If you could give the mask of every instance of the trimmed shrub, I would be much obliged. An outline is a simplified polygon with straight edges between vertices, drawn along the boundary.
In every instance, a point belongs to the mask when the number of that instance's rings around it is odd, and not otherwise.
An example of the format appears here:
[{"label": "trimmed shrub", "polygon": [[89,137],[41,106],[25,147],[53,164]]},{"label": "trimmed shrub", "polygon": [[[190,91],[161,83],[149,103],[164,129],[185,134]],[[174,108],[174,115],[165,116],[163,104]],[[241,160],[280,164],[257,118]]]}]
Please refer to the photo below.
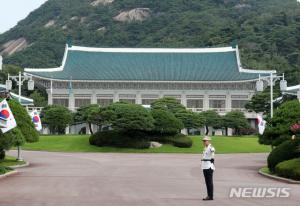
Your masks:
[{"label": "trimmed shrub", "polygon": [[[31,118],[24,107],[17,102],[13,100],[9,100],[8,102],[12,112],[15,118],[17,123],[17,127],[25,138],[26,142],[37,142],[39,139],[39,134],[35,128],[35,127],[31,119]],[[16,132],[19,134],[19,131]]]},{"label": "trimmed shrub", "polygon": [[173,136],[154,136],[149,138],[153,141],[157,141],[161,143],[168,144],[170,144],[176,147],[184,148],[188,148],[192,147],[193,143],[192,139],[189,137],[185,135],[181,134],[177,134]]},{"label": "trimmed shrub", "polygon": [[49,129],[51,134],[65,134],[65,130],[68,125],[72,123],[73,119],[73,115],[70,110],[63,106],[54,105],[50,105],[42,109],[41,116],[41,117],[43,124],[47,125]]},{"label": "trimmed shrub", "polygon": [[107,146],[111,146],[121,148],[129,148],[142,149],[149,148],[151,143],[144,138],[138,137],[133,137],[119,131],[113,130],[109,130],[111,131],[106,131],[98,132],[92,135],[89,140],[90,144],[93,145],[101,147]]},{"label": "trimmed shrub", "polygon": [[276,165],[275,169],[275,173],[280,176],[296,180],[300,180],[300,158],[295,158],[297,159],[293,159],[285,161],[284,161]]},{"label": "trimmed shrub", "polygon": [[268,167],[273,173],[275,170],[275,168],[278,163],[295,158],[300,157],[299,147],[300,143],[300,139],[295,139],[297,140],[289,140],[284,142],[278,146],[269,154],[268,159]]},{"label": "trimmed shrub", "polygon": [[0,166],[0,175],[4,174],[11,171],[13,170],[7,167]]},{"label": "trimmed shrub", "polygon": [[176,135],[176,137],[175,135],[173,139],[172,142],[173,140],[173,145],[180,148],[188,148],[192,147],[193,143],[192,139],[190,137],[186,136]]}]

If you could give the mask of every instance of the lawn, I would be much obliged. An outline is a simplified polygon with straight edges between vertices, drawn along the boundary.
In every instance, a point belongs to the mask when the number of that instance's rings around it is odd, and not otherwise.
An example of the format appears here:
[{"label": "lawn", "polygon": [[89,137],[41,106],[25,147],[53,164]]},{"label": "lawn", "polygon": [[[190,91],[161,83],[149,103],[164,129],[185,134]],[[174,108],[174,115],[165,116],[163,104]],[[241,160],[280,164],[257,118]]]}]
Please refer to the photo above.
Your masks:
[{"label": "lawn", "polygon": [[[196,154],[198,153],[202,153],[203,148],[200,136],[192,136],[193,142],[192,148],[178,148],[171,145],[164,145],[160,148],[142,149],[130,149],[107,147],[98,147],[90,145],[88,140],[90,136],[84,135],[66,135],[62,136],[41,136],[39,142],[35,143],[28,143],[22,147],[25,150],[45,151],[58,152],[106,152],[129,153],[192,153]],[[230,153],[259,153],[270,152],[270,146],[258,145],[258,140],[256,136],[246,136],[244,137],[213,137],[212,143],[216,149],[217,153],[221,154]]]},{"label": "lawn", "polygon": [[0,166],[2,166],[6,167],[19,165],[23,165],[26,163],[23,161],[18,161],[17,162],[16,157],[14,157],[6,156],[4,160],[0,160]]}]

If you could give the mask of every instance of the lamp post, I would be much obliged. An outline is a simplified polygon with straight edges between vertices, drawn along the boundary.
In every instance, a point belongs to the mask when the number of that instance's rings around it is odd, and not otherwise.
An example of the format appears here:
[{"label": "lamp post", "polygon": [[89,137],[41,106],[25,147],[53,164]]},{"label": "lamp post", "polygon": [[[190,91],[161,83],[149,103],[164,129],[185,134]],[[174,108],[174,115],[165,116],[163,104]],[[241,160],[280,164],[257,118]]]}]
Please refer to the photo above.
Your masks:
[{"label": "lamp post", "polygon": [[[276,74],[270,73],[270,78],[266,80],[268,83],[270,87],[270,114],[271,118],[273,118],[274,112],[274,107],[273,92],[273,88],[276,82],[276,81],[280,80],[280,89],[281,91],[285,91],[287,88],[287,80],[286,82],[284,74],[280,75],[282,76],[277,76]],[[259,79],[256,83],[256,87],[257,91],[263,91],[264,87],[264,85],[263,80],[262,80],[260,75],[259,74]]]},{"label": "lamp post", "polygon": [[[34,90],[34,82],[31,77],[23,75],[22,74],[20,71],[19,74],[16,76],[10,76],[8,73],[8,79],[6,81],[6,90],[9,91],[12,89],[12,80],[16,81],[18,86],[18,100],[21,105],[21,91],[23,83],[27,80],[28,80],[28,90]],[[18,146],[18,154],[17,159],[18,161],[22,161],[21,154],[21,148],[22,147]]]}]

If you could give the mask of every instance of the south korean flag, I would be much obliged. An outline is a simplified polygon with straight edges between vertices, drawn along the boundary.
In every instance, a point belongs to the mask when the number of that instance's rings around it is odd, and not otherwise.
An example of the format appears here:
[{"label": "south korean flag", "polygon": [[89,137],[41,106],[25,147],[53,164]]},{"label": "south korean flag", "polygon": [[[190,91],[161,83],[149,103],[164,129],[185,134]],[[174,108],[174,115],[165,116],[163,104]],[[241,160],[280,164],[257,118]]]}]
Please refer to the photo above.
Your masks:
[{"label": "south korean flag", "polygon": [[31,115],[32,121],[33,122],[35,127],[37,131],[41,131],[42,129],[42,125],[41,120],[37,111],[35,110],[33,111],[32,111],[30,115]]},{"label": "south korean flag", "polygon": [[261,136],[263,134],[266,126],[266,122],[263,118],[261,114],[260,116],[258,113],[257,117],[257,121],[258,125],[259,133]]},{"label": "south korean flag", "polygon": [[0,128],[3,134],[14,128],[18,125],[17,124],[13,115],[6,100],[3,100],[0,104],[0,122],[1,128]]}]

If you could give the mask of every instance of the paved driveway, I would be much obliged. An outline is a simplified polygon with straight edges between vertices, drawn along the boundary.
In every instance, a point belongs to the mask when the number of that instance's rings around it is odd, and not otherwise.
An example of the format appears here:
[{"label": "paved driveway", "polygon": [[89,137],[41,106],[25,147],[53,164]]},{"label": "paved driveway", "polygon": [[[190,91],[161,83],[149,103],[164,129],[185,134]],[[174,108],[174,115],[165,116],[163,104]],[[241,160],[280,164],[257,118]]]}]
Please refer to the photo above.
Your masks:
[{"label": "paved driveway", "polygon": [[[19,169],[20,173],[14,176],[0,180],[0,206],[121,206],[196,206],[203,205],[230,206],[267,205],[272,206],[285,204],[291,206],[300,204],[300,185],[292,185],[278,182],[262,177],[256,171],[265,164],[266,154],[249,154],[217,155],[216,160],[217,170],[215,174],[215,200],[210,202],[203,202],[201,198],[205,196],[205,188],[200,166],[200,155],[168,154],[133,154],[73,153],[23,152],[25,159],[31,162],[31,167]],[[258,199],[232,199],[228,198],[230,187],[291,187],[292,196],[288,198]]]}]

